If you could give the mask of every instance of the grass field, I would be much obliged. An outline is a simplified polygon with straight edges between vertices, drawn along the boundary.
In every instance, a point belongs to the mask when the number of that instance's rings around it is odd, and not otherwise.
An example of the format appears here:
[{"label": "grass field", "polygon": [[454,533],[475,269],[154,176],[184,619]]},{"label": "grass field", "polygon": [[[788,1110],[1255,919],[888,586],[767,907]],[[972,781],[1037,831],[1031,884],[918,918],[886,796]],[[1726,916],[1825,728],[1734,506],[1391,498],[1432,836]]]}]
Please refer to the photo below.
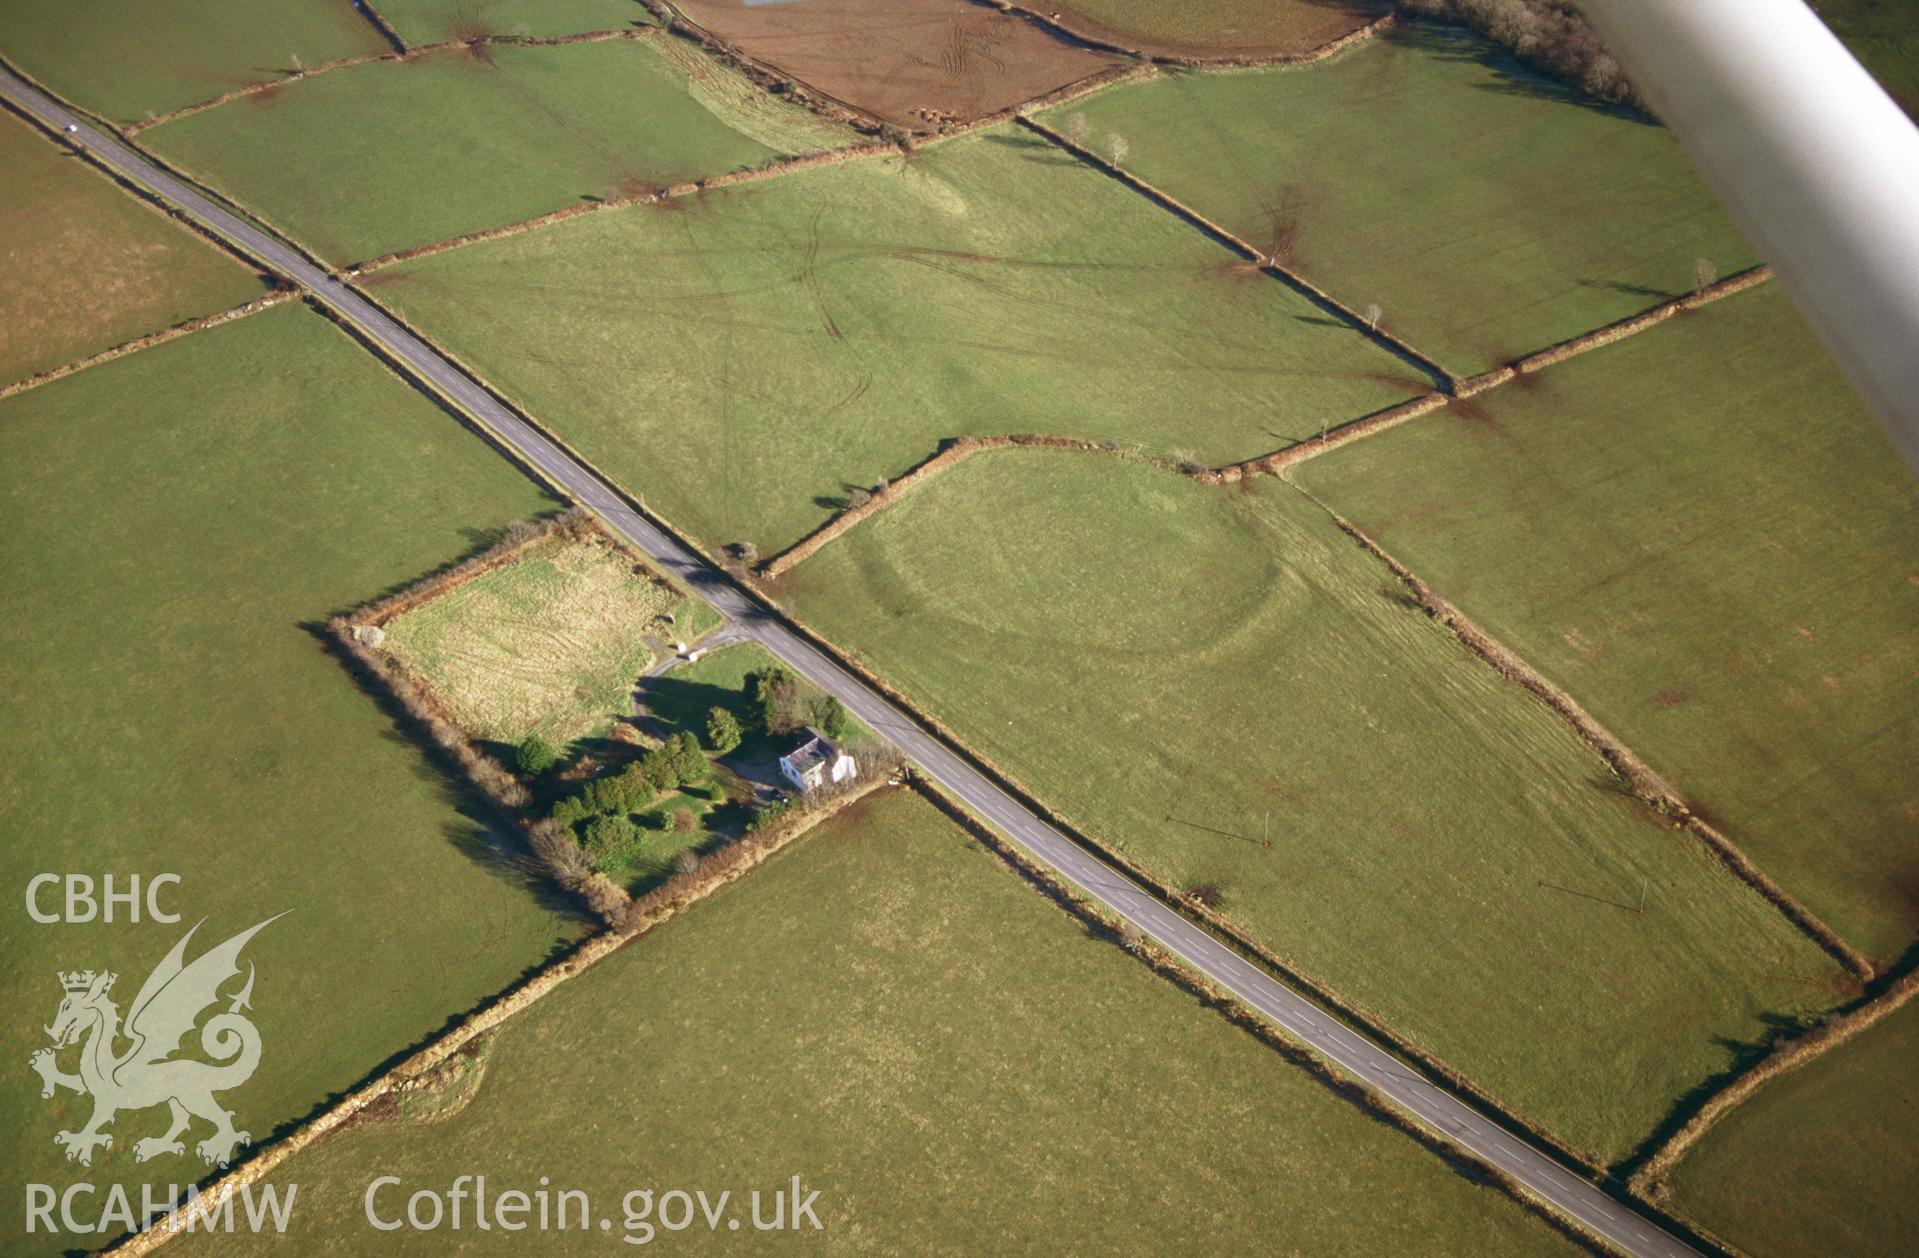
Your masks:
[{"label": "grass field", "polygon": [[527,219],[580,202],[742,169],[782,155],[849,142],[854,135],[750,86],[704,54],[660,40],[611,40],[551,47],[495,46],[430,53],[404,62],[377,62],[320,75],[164,124],[141,135],[154,151],[210,182],[338,264]]},{"label": "grass field", "polygon": [[1813,8],[1909,114],[1919,119],[1919,8],[1903,0],[1811,0]]},{"label": "grass field", "polygon": [[543,38],[656,24],[649,11],[636,0],[373,0],[379,12],[410,46],[456,39],[469,40],[497,35],[523,35]]},{"label": "grass field", "polygon": [[1866,1258],[1910,1253],[1919,1229],[1919,1198],[1911,1191],[1919,1172],[1919,1005],[1913,1003],[1801,1070],[1767,1084],[1721,1122],[1679,1163],[1672,1178],[1674,1207],[1759,1258]]},{"label": "grass field", "polygon": [[801,618],[856,654],[1073,821],[1180,890],[1213,887],[1227,918],[1572,1144],[1610,1163],[1652,1131],[1675,1098],[1729,1064],[1732,1044],[1756,1042],[1779,1017],[1831,1003],[1841,972],[1682,833],[1652,819],[1551,713],[1469,654],[1303,496],[1270,479],[1221,490],[1111,459],[1041,450],[981,454],[925,485],[808,560],[787,579]]},{"label": "grass field", "polygon": [[682,594],[655,578],[637,573],[635,559],[602,540],[577,541],[555,538],[539,543],[513,562],[464,583],[387,623],[383,648],[428,681],[470,735],[515,745],[536,732],[557,746],[605,732],[615,720],[630,713],[634,682],[676,632],[665,617],[685,604]]},{"label": "grass field", "polygon": [[7,171],[8,195],[0,206],[0,385],[11,383],[200,315],[228,309],[263,293],[261,280],[198,237],[131,198],[79,158],[69,154],[28,125],[9,115],[0,117],[0,169]]},{"label": "grass field", "polygon": [[[375,1175],[402,1176],[401,1194],[486,1167],[489,1186],[584,1188],[622,1236],[621,1196],[634,1188],[730,1190],[743,1217],[749,1192],[802,1178],[825,1230],[782,1238],[698,1227],[653,1238],[674,1248],[885,1253],[1173,1252],[1539,1254],[1575,1251],[1496,1189],[1474,1185],[1400,1133],[1356,1110],[1274,1052],[1071,920],[916,797],[897,791],[871,798],[717,897],[632,945],[504,1027],[470,1104],[439,1123],[383,1122],[328,1141],[288,1162],[281,1177],[300,1186],[294,1228],[280,1252],[579,1252],[578,1233],[376,1232],[365,1224],[361,1197]],[[251,1252],[245,1239],[187,1236],[174,1243],[184,1255]]]},{"label": "grass field", "polygon": [[1145,51],[1204,56],[1310,51],[1345,34],[1384,12],[1388,6],[1375,0],[1189,0],[1175,7],[1152,0],[1074,0],[1068,5],[1027,5],[1043,13],[1056,13],[1075,31]]},{"label": "grass field", "polygon": [[1883,959],[1899,956],[1919,933],[1919,782],[1909,770],[1919,762],[1919,487],[1777,289],[1768,285],[1542,373],[1523,388],[1491,393],[1468,411],[1444,411],[1305,464],[1294,474],[1531,663],[1556,680],[1714,819],[1754,860],[1856,946]]},{"label": "grass field", "polygon": [[0,30],[0,53],[57,93],[118,122],[134,122],[203,101],[237,88],[276,80],[296,70],[344,57],[379,55],[392,47],[346,0],[149,0],[138,7],[138,20],[128,20],[128,6],[120,0],[8,0],[6,26]]},{"label": "grass field", "polygon": [[924,148],[912,163],[865,159],[728,189],[669,210],[637,206],[417,260],[376,275],[376,291],[680,526],[716,545],[749,538],[769,555],[829,518],[851,490],[919,463],[950,435],[1056,431],[1188,451],[1208,463],[1248,457],[1409,396],[1425,379],[1149,202],[1020,129],[1004,129]]},{"label": "grass field", "polygon": [[1669,133],[1640,119],[1580,101],[1567,89],[1531,74],[1476,37],[1457,29],[1421,24],[1323,63],[1296,69],[1167,75],[1114,89],[1043,115],[1050,124],[1071,131],[1083,116],[1089,145],[1111,156],[1117,136],[1124,142],[1124,166],[1283,260],[1355,309],[1378,303],[1386,326],[1457,374],[1470,375],[1691,290],[1700,257],[1725,275],[1756,260],[1695,177]]},{"label": "grass field", "polygon": [[[10,1252],[57,1252],[72,1237],[23,1236],[24,1181],[64,1185],[89,1175],[65,1161],[52,1136],[85,1122],[85,1097],[44,1101],[23,1066],[62,997],[55,970],[88,967],[119,971],[121,1007],[187,926],[204,917],[196,949],[288,909],[246,949],[258,972],[252,1007],[265,1047],[257,1075],[221,1098],[258,1141],[518,976],[581,927],[545,905],[499,857],[482,806],[431,765],[322,644],[324,618],[477,546],[502,524],[552,506],[529,483],[318,316],[290,305],[176,341],[0,401],[0,461],[17,470],[0,497],[8,614],[0,624],[0,691],[8,695],[0,748],[0,878],[16,892],[4,935],[7,962],[0,997],[16,1014],[0,1034],[13,1085],[0,1090],[0,1120],[9,1134],[0,1222]],[[22,909],[18,890],[41,871],[181,877],[163,901],[184,924],[138,924],[35,926]],[[190,1183],[206,1169],[193,1155],[134,1164],[133,1140],[164,1127],[165,1111],[120,1114],[113,1150],[96,1157],[90,1178],[106,1183]]]}]

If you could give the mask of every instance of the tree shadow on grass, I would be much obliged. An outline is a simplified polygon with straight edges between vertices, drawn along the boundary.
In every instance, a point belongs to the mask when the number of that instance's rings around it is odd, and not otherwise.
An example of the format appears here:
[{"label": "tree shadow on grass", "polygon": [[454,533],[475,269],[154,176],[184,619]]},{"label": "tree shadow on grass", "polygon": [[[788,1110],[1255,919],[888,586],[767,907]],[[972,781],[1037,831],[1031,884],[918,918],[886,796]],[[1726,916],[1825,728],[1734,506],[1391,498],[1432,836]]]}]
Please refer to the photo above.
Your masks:
[{"label": "tree shadow on grass", "polygon": [[451,807],[459,817],[441,827],[444,839],[474,864],[532,897],[543,908],[561,918],[589,925],[595,921],[583,903],[548,880],[515,828],[508,823],[437,745],[415,732],[415,722],[377,679],[363,672],[344,652],[324,624],[305,622],[298,626],[314,638],[359,690],[370,698],[391,723],[382,738],[413,753],[409,761],[414,776],[434,788],[441,801]]},{"label": "tree shadow on grass", "polygon": [[1682,1127],[1693,1119],[1708,1102],[1783,1042],[1803,1033],[1816,1023],[1817,1018],[1768,1012],[1760,1016],[1766,1032],[1749,1041],[1720,1036],[1714,1042],[1728,1051],[1728,1059],[1725,1066],[1676,1098],[1665,1117],[1627,1157],[1611,1168],[1611,1172],[1622,1179],[1629,1178]]},{"label": "tree shadow on grass", "polygon": [[693,732],[697,737],[704,732],[706,716],[713,707],[720,707],[730,712],[745,725],[750,714],[750,706],[743,691],[702,681],[691,680],[669,673],[647,679],[644,690],[646,708],[655,719],[675,731]]},{"label": "tree shadow on grass", "polygon": [[1427,20],[1418,20],[1401,24],[1381,37],[1392,44],[1448,61],[1477,64],[1490,72],[1493,81],[1480,84],[1477,90],[1523,98],[1572,105],[1635,124],[1658,127],[1659,122],[1631,108],[1602,101],[1569,84],[1526,67],[1508,51],[1466,28]]},{"label": "tree shadow on grass", "polygon": [[1604,279],[1581,279],[1576,282],[1580,287],[1620,293],[1625,295],[1652,299],[1656,301],[1669,301],[1680,297],[1682,293],[1642,284],[1635,284],[1623,281]]},{"label": "tree shadow on grass", "polygon": [[998,128],[984,132],[981,137],[985,143],[1015,149],[1028,161],[1051,166],[1067,167],[1083,165],[1082,159],[1043,136],[1021,127],[1012,129]]}]

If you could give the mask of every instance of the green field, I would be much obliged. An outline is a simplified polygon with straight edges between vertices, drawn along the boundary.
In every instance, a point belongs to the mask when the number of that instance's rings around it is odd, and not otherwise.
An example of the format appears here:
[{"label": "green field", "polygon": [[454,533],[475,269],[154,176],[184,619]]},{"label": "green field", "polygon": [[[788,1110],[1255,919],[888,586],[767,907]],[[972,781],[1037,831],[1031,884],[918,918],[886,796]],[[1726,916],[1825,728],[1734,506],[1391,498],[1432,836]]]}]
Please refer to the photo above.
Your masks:
[{"label": "green field", "polygon": [[[518,473],[315,314],[290,305],[144,351],[0,402],[0,460],[15,470],[0,497],[8,613],[0,627],[0,691],[8,695],[0,752],[0,882],[14,890],[0,998],[16,1015],[0,1033],[13,1084],[0,1092],[0,1123],[10,1134],[0,1224],[12,1252],[57,1252],[60,1238],[23,1235],[23,1181],[65,1185],[87,1174],[66,1162],[52,1137],[85,1121],[86,1100],[66,1091],[46,1102],[24,1065],[62,998],[56,969],[113,968],[123,1013],[146,975],[187,927],[203,917],[196,950],[286,909],[246,950],[258,973],[252,1002],[265,1053],[253,1079],[221,1097],[258,1142],[506,984],[581,926],[541,901],[500,854],[483,807],[430,762],[323,644],[325,617],[481,545],[498,526],[552,506]],[[42,871],[181,877],[163,902],[185,922],[75,926],[33,925],[18,895]],[[206,1169],[193,1155],[134,1164],[133,1140],[164,1128],[165,1111],[120,1114],[114,1148],[95,1159],[91,1177],[102,1182],[192,1183]]]},{"label": "green field", "polygon": [[496,35],[550,37],[655,24],[648,10],[636,0],[372,0],[378,11],[410,46],[455,39],[468,40]]},{"label": "green field", "polygon": [[1488,395],[1467,412],[1443,411],[1303,465],[1294,475],[1378,539],[1382,546],[1578,699],[1718,824],[1761,866],[1856,946],[1883,959],[1899,956],[1919,932],[1919,855],[1911,843],[1919,814],[1919,658],[1919,487],[1777,289],[1767,285]]},{"label": "green field", "polygon": [[0,27],[0,53],[66,99],[118,122],[135,122],[340,58],[379,55],[392,47],[346,0],[143,0],[134,18],[124,0],[7,0],[5,25]]},{"label": "green field", "polygon": [[1919,1224],[1919,1101],[1919,1001],[1798,1071],[1765,1085],[1711,1130],[1674,1170],[1672,1206],[1759,1258],[1864,1258],[1910,1254]]},{"label": "green field", "polygon": [[1113,439],[1217,462],[1252,456],[1409,396],[1425,379],[1149,202],[1018,128],[1008,128],[927,147],[913,161],[861,160],[737,187],[667,210],[638,206],[418,260],[379,274],[377,292],[677,524],[714,545],[750,538],[768,555],[830,517],[852,489],[905,471],[953,435],[1040,431]]},{"label": "green field", "polygon": [[634,557],[600,538],[584,542],[549,538],[511,562],[475,578],[388,622],[382,647],[429,683],[470,735],[517,744],[536,733],[558,746],[601,733],[630,712],[632,688],[642,672],[675,636],[667,617],[684,606],[684,596],[661,580],[637,572]]},{"label": "green field", "polygon": [[1092,455],[1015,450],[977,456],[923,486],[802,564],[786,581],[801,618],[854,653],[1071,820],[1180,890],[1214,887],[1226,916],[1281,955],[1602,1163],[1621,1157],[1654,1129],[1676,1097],[1730,1064],[1728,1042],[1762,1039],[1771,1018],[1829,1004],[1841,972],[1690,839],[1631,800],[1553,714],[1469,654],[1303,496],[1271,479],[1214,490],[1162,472]]},{"label": "green field", "polygon": [[1084,124],[1087,144],[1110,156],[1123,140],[1125,167],[1272,253],[1355,309],[1378,303],[1383,325],[1457,374],[1471,375],[1693,289],[1696,259],[1705,258],[1722,276],[1756,261],[1664,130],[1632,116],[1584,102],[1568,89],[1529,73],[1485,42],[1461,30],[1421,24],[1323,63],[1298,69],[1176,74],[1120,87],[1043,115],[1048,124],[1071,131]]},{"label": "green field", "polygon": [[1909,114],[1919,119],[1919,7],[1906,0],[1811,0],[1813,8]]},{"label": "green field", "polygon": [[[636,1188],[730,1191],[745,1217],[748,1193],[802,1178],[825,1230],[781,1238],[697,1227],[652,1238],[673,1249],[887,1253],[1294,1253],[1545,1254],[1577,1251],[1494,1188],[1474,1185],[1398,1131],[1357,1111],[1313,1078],[1064,915],[918,798],[898,791],[872,797],[719,896],[629,947],[504,1026],[469,1105],[436,1124],[391,1120],[332,1139],[290,1160],[280,1175],[300,1187],[294,1228],[278,1252],[581,1252],[579,1233],[376,1232],[366,1224],[361,1198],[376,1175],[400,1175],[404,1194],[484,1167],[491,1187],[574,1187],[591,1192],[594,1215],[615,1221],[606,1248],[621,1249],[622,1195]],[[250,1239],[189,1236],[175,1242],[183,1255],[253,1251]]]},{"label": "green field", "polygon": [[6,171],[8,193],[0,207],[0,385],[8,384],[189,319],[235,306],[263,293],[261,280],[198,237],[121,192],[83,160],[69,154],[22,121],[0,116],[0,168]]},{"label": "green field", "polygon": [[239,100],[153,128],[141,138],[154,151],[209,182],[340,265],[536,216],[568,205],[746,168],[783,155],[846,143],[856,137],[799,108],[762,94],[717,62],[662,37],[539,47],[501,45],[429,53],[403,62],[383,61],[314,76],[273,93]]}]

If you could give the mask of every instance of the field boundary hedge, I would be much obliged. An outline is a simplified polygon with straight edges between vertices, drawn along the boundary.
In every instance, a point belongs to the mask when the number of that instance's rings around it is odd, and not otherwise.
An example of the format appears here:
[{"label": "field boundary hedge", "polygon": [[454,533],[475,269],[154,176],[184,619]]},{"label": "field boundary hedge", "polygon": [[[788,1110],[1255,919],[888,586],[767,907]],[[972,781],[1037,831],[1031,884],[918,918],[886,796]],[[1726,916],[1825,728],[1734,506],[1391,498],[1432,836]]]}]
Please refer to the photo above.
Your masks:
[{"label": "field boundary hedge", "polygon": [[1092,166],[1157,203],[1290,286],[1329,314],[1334,314],[1367,339],[1425,373],[1449,392],[1457,393],[1462,381],[1437,362],[1394,334],[1368,324],[1361,314],[1195,209],[1037,119],[1020,114],[1017,121]]},{"label": "field boundary hedge", "polygon": [[1769,281],[1772,277],[1771,267],[1761,264],[1702,288],[1524,356],[1484,374],[1459,381],[1456,394],[1433,392],[1328,430],[1322,437],[1309,438],[1277,452],[1216,469],[1220,479],[1230,481],[1261,473],[1278,475],[1297,463],[1449,405],[1455,399],[1467,399],[1526,374],[1534,373],[1650,328],[1682,312],[1691,311]]},{"label": "field boundary hedge", "polygon": [[104,350],[43,371],[0,388],[0,400],[122,357],[286,303],[297,295],[295,289],[277,288],[261,296],[223,311],[182,321],[160,331],[147,334]]},{"label": "field boundary hedge", "polygon": [[403,53],[408,52],[409,46],[399,33],[375,6],[372,0],[348,0],[387,42],[398,52]]},{"label": "field boundary hedge", "polygon": [[[368,1118],[369,1107],[407,1090],[481,1036],[495,1030],[567,982],[592,969],[615,952],[723,887],[884,784],[876,778],[863,788],[826,801],[822,808],[792,816],[762,833],[750,860],[736,863],[695,888],[690,882],[674,902],[663,905],[638,929],[608,927],[584,939],[565,956],[546,965],[472,1010],[454,1027],[270,1142],[207,1186],[200,1198],[205,1208],[218,1210],[217,1202],[243,1185],[261,1182],[297,1153]],[[103,1250],[137,1257],[150,1253],[178,1234],[168,1223],[173,1219],[187,1220],[191,1212],[182,1206]]]},{"label": "field boundary hedge", "polygon": [[[406,62],[437,53],[497,45],[541,47],[650,38],[657,28],[637,27],[548,37],[494,35],[462,40],[454,39],[410,46],[403,43],[393,51],[334,59],[266,82],[249,84],[201,101],[124,125],[120,130],[128,136],[245,98],[281,90],[290,85],[329,72],[383,62]],[[388,36],[397,42],[397,33]]]},{"label": "field boundary hedge", "polygon": [[492,240],[518,235],[580,216],[608,210],[658,204],[666,200],[787,175],[799,171],[851,161],[901,155],[901,147],[890,141],[877,141],[805,153],[769,161],[747,169],[723,173],[691,181],[568,205],[521,222],[506,224],[403,249],[344,267],[334,274],[347,279],[412,260]]},{"label": "field boundary hedge", "polygon": [[1664,1201],[1671,1189],[1665,1178],[1687,1151],[1723,1118],[1770,1081],[1797,1070],[1847,1042],[1906,1005],[1919,991],[1919,968],[1900,977],[1879,994],[1831,1016],[1807,1032],[1780,1043],[1702,1105],[1699,1110],[1644,1161],[1628,1180],[1634,1192],[1652,1201]]},{"label": "field boundary hedge", "polygon": [[1105,445],[1093,439],[1039,434],[1010,434],[990,436],[962,436],[943,440],[938,451],[882,487],[872,491],[866,501],[845,508],[786,549],[760,563],[756,572],[767,579],[776,579],[874,513],[890,505],[918,485],[978,453],[1012,447],[1040,447],[1097,453],[1171,468],[1169,461],[1141,455],[1133,448],[1114,443]]},{"label": "field boundary hedge", "polygon": [[1397,14],[1390,9],[1355,29],[1313,48],[1298,52],[1227,54],[1208,56],[1156,53],[1143,48],[1131,48],[1082,31],[1057,15],[1037,10],[1017,0],[974,0],[982,5],[1018,15],[1058,36],[1090,48],[1135,58],[1147,63],[1196,68],[1258,68],[1309,64],[1332,56],[1395,25]]},{"label": "field boundary hedge", "polygon": [[1278,475],[1298,462],[1380,431],[1414,419],[1450,404],[1452,398],[1445,393],[1431,392],[1329,429],[1321,436],[1309,438],[1277,452],[1218,468],[1216,474],[1223,481],[1235,481],[1254,474]]},{"label": "field boundary hedge", "polygon": [[622,919],[631,901],[625,890],[590,867],[570,831],[528,813],[533,796],[521,779],[478,745],[444,703],[430,682],[393,655],[378,649],[379,632],[386,623],[522,556],[530,548],[552,537],[601,541],[636,559],[631,548],[608,531],[588,512],[578,506],[540,521],[514,525],[501,540],[483,550],[399,590],[330,619],[327,628],[342,654],[381,690],[461,772],[464,778],[526,842],[544,872],[559,888],[578,896],[609,925]]},{"label": "field boundary hedge", "polygon": [[1079,924],[1124,951],[1208,1009],[1251,1036],[1348,1103],[1409,1138],[1465,1176],[1491,1184],[1569,1240],[1595,1254],[1608,1255],[1618,1252],[1604,1239],[1527,1189],[1521,1182],[1413,1117],[1372,1087],[1342,1072],[1303,1041],[1294,1039],[1194,969],[1145,938],[1130,944],[1123,923],[1058,874],[984,823],[922,774],[911,774],[907,784],[1017,876],[1026,881]]},{"label": "field boundary hedge", "polygon": [[1876,975],[1871,962],[1761,870],[1718,828],[1696,814],[1674,787],[1582,707],[1574,698],[1489,634],[1387,552],[1376,541],[1312,493],[1288,480],[1294,488],[1321,507],[1343,532],[1388,567],[1428,614],[1448,628],[1472,653],[1558,714],[1585,745],[1598,754],[1644,804],[1692,834],[1737,878],[1759,894],[1801,932],[1861,981],[1869,981]]}]

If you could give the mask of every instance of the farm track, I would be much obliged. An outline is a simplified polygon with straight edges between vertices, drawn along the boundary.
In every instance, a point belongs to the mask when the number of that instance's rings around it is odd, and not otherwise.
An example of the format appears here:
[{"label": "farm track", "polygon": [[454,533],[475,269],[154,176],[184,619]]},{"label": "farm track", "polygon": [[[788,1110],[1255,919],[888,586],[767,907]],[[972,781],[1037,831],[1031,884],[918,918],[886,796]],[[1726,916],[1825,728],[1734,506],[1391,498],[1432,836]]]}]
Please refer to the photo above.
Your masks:
[{"label": "farm track", "polygon": [[1699,1252],[1679,1236],[1487,1114],[1468,1104],[1208,933],[1116,867],[1047,821],[1043,807],[998,782],[960,748],[939,737],[917,713],[894,702],[818,643],[778,616],[686,542],[640,512],[613,485],[390,315],[301,254],[168,174],[10,72],[0,72],[0,95],[132,182],[199,221],[267,268],[299,285],[416,383],[443,400],[508,457],[587,508],[772,653],[885,736],[951,795],[1082,892],[1302,1044],[1469,1156],[1612,1245],[1634,1255],[1685,1255]]}]

